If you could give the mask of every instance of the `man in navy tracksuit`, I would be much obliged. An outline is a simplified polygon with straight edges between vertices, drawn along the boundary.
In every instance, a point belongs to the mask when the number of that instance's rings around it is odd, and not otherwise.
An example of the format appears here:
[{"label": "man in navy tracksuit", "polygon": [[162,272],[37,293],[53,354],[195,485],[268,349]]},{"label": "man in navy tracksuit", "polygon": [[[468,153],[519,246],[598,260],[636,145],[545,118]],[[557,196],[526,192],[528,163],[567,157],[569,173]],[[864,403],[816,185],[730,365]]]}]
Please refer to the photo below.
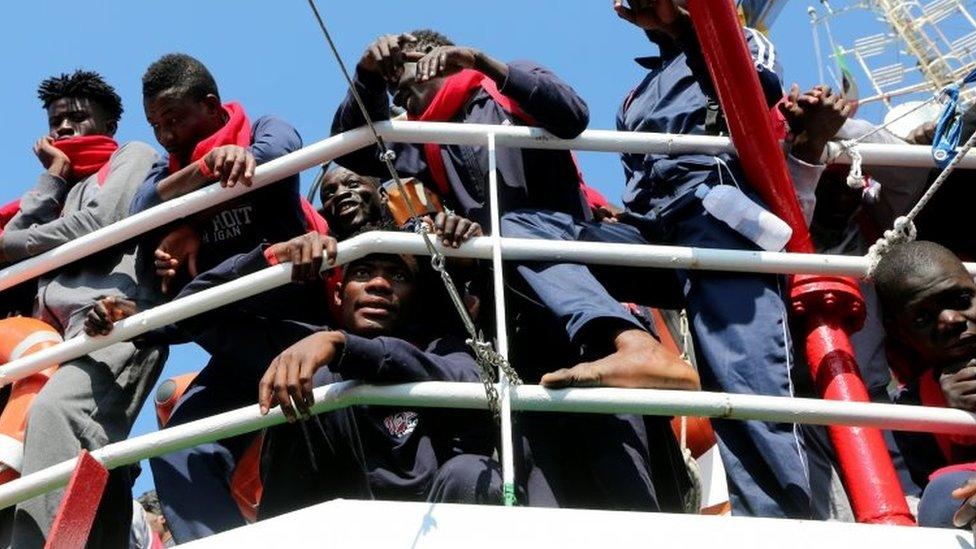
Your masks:
[{"label": "man in navy tracksuit", "polygon": [[[256,166],[300,149],[303,142],[294,128],[277,117],[263,116],[252,123],[241,105],[236,102],[222,104],[215,80],[201,62],[185,54],[167,54],[149,66],[143,78],[143,92],[146,114],[159,142],[168,151],[167,159],[155,165],[132,203],[131,212],[136,213],[218,181],[224,186],[249,185]],[[299,175],[295,174],[194,216],[175,227],[170,227],[158,246],[155,255],[157,271],[163,281],[164,290],[214,267],[229,257],[250,251],[260,244],[282,242],[304,233],[307,228],[299,191]]]},{"label": "man in navy tracksuit", "polygon": [[[410,34],[385,36],[370,45],[357,67],[355,85],[374,121],[390,118],[388,87],[395,89],[393,100],[415,120],[494,124],[529,124],[541,126],[558,137],[571,138],[582,132],[588,121],[588,108],[575,92],[551,72],[531,62],[502,63],[474,49],[456,46],[434,31],[418,31]],[[620,295],[611,296],[589,268],[580,264],[525,262],[516,266],[530,300],[541,302],[572,347],[568,367],[546,373],[552,362],[524,363],[513,357],[524,378],[553,387],[580,385],[652,386],[666,388],[698,388],[696,373],[662,347],[620,303]],[[496,152],[503,235],[530,238],[582,239],[621,242],[644,241],[632,227],[590,222],[590,214],[581,194],[579,173],[569,152],[502,148]],[[484,226],[489,226],[488,157],[487,147],[396,144],[396,170],[434,184],[456,209]],[[336,161],[362,174],[381,176],[386,174],[373,149],[362,149]],[[337,111],[333,125],[333,134],[362,126],[365,121],[351,93]],[[653,509],[653,494],[643,494],[620,505],[627,508]],[[631,439],[617,438],[618,445],[646,438],[641,426],[633,426]],[[551,505],[570,503],[547,497],[530,497],[530,503]],[[629,464],[621,469],[639,470]],[[636,478],[633,485],[647,484]]]},{"label": "man in navy tracksuit", "polygon": [[[169,157],[155,165],[132,202],[131,211],[136,213],[219,180],[223,186],[248,185],[256,166],[302,148],[302,140],[295,129],[277,117],[263,116],[252,123],[241,105],[235,102],[222,104],[215,79],[201,62],[185,54],[168,54],[151,64],[143,78],[143,95],[147,119]],[[191,217],[162,231],[163,235],[155,250],[155,266],[164,291],[172,294],[199,272],[209,271],[235,255],[247,253],[262,245],[287,241],[306,232],[306,220],[300,204],[299,178],[296,174]],[[194,539],[182,519],[184,506],[192,504],[192,498],[183,494],[215,489],[222,484],[225,492],[236,462],[254,437],[242,436],[152,459],[155,479],[169,478],[169,482],[159,482],[158,495],[179,542]],[[252,403],[259,372],[250,374],[230,357],[214,354],[175,408],[166,426],[174,426]],[[317,296],[306,287],[290,286],[275,292],[277,306],[265,308],[260,314],[271,317],[315,321],[325,307],[315,307]],[[223,512],[229,508],[213,505],[214,517],[233,517],[217,523],[223,527],[243,525],[243,517]],[[199,281],[190,291],[219,282],[219,271]],[[188,330],[169,339],[174,343],[188,342],[197,331]],[[188,461],[195,469],[182,468]],[[279,311],[289,316],[275,316]]]},{"label": "man in navy tracksuit", "polygon": [[[696,343],[696,353],[703,386],[708,390],[782,396],[792,395],[789,373],[792,352],[784,296],[784,282],[780,277],[700,271],[679,271]],[[660,49],[660,56],[637,60],[649,73],[627,98],[618,115],[618,130],[700,135],[712,133],[718,100],[687,13],[670,0],[651,3],[632,1],[629,8],[615,1],[617,15],[642,28]],[[763,204],[747,182],[736,159],[729,155],[684,154],[676,157],[660,154],[624,154],[622,158],[626,177],[625,206],[652,240],[673,245],[750,250],[758,250],[755,244],[706,212],[694,191],[701,186],[709,187],[734,182],[757,203]],[[809,485],[800,434],[793,425],[757,422],[713,421],[727,473],[734,514],[804,518],[810,514]],[[776,54],[771,43],[755,30],[744,30],[768,104],[773,104],[783,96],[776,68]]]},{"label": "man in navy tracksuit", "polygon": [[[314,416],[303,425],[291,424],[269,430],[262,465],[265,486],[258,516],[265,518],[338,497],[500,504],[501,478],[497,463],[489,458],[494,447],[493,425],[485,412],[357,406]],[[371,255],[345,266],[342,280],[333,293],[339,330],[318,329],[277,356],[270,364],[259,386],[259,402],[263,412],[278,403],[292,422],[312,404],[312,387],[349,379],[377,383],[400,383],[424,381],[479,382],[479,368],[464,338],[447,334],[431,334],[416,315],[430,306],[425,292],[439,293],[439,280],[420,272],[415,258],[407,256]]]},{"label": "man in navy tracksuit", "polygon": [[[588,109],[576,92],[544,67],[525,61],[504,64],[476,50],[454,46],[447,38],[433,31],[417,31],[412,34],[384,36],[370,46],[357,67],[355,85],[374,121],[391,117],[387,86],[395,88],[394,103],[405,108],[412,119],[490,124],[537,124],[560,138],[573,138],[581,132],[588,122]],[[698,380],[685,364],[669,353],[620,305],[620,301],[646,302],[660,296],[652,295],[645,300],[619,298],[615,284],[613,298],[588,268],[580,264],[531,262],[518,264],[518,272],[533,294],[565,325],[568,337],[577,348],[598,347],[611,350],[607,356],[570,371],[555,372],[542,382],[558,386],[593,383],[598,379],[609,385],[635,386],[653,380],[657,387],[696,388]],[[569,151],[500,148],[496,153],[503,235],[523,237],[642,242],[640,234],[631,227],[589,222],[590,212],[581,195],[579,173]],[[489,223],[487,147],[395,144],[397,172],[434,183],[445,198],[464,215],[486,227]],[[372,149],[363,149],[336,160],[360,174],[383,176],[386,170]],[[364,118],[350,93],[338,109],[333,124],[333,134],[362,126]],[[646,283],[646,275],[641,285],[671,289],[671,285]]]},{"label": "man in navy tracksuit", "polygon": [[[413,257],[371,255],[347,265],[333,294],[336,322],[344,331],[329,330],[322,324],[260,316],[277,300],[271,291],[146,334],[140,344],[193,334],[192,339],[214,355],[233,363],[239,379],[251,381],[251,395],[260,383],[262,409],[284,400],[286,414],[294,421],[294,408],[286,395],[291,395],[300,412],[308,409],[311,386],[287,385],[286,369],[314,363],[316,385],[357,378],[372,383],[400,383],[416,381],[479,381],[478,366],[463,337],[442,334],[431,336],[428,324],[415,322],[419,306],[430,307],[426,283],[438,284],[437,278],[423,278]],[[494,503],[501,501],[501,479],[497,464],[488,458],[494,446],[491,422],[484,412],[433,411],[363,406],[316,416],[302,426],[294,425],[273,429],[267,434],[260,517],[271,516],[337,497],[380,498],[455,502]],[[185,286],[182,297],[291,258],[295,252],[315,260],[296,264],[297,277],[313,281],[323,258],[335,258],[335,247],[314,232],[302,237],[234,257]],[[215,533],[240,517],[236,505],[221,486],[194,484],[164,509],[175,539],[180,542]],[[91,335],[110,332],[112,322],[133,313],[132,304],[111,297],[96,304],[86,326]],[[168,459],[153,466],[157,487],[194,475],[194,459]],[[309,307],[279,302],[277,314],[298,317]],[[203,474],[205,482],[217,477]],[[197,449],[190,456],[204,455]]]}]

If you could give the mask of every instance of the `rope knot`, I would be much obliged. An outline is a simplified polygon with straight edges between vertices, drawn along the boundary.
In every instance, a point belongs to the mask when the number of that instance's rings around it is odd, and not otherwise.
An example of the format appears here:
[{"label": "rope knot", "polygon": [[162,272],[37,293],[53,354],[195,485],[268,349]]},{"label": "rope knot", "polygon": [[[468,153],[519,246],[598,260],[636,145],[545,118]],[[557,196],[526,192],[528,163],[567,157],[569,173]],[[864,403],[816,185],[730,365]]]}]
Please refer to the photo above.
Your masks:
[{"label": "rope knot", "polygon": [[852,140],[847,140],[840,143],[851,159],[851,167],[846,181],[848,186],[853,189],[863,189],[868,185],[862,171],[863,158],[857,147],[857,142]]},{"label": "rope knot", "polygon": [[911,218],[907,216],[901,216],[894,221],[893,228],[885,231],[882,237],[877,240],[870,248],[867,255],[868,263],[867,279],[872,278],[878,264],[883,256],[887,254],[894,246],[915,240],[917,235],[917,230]]}]

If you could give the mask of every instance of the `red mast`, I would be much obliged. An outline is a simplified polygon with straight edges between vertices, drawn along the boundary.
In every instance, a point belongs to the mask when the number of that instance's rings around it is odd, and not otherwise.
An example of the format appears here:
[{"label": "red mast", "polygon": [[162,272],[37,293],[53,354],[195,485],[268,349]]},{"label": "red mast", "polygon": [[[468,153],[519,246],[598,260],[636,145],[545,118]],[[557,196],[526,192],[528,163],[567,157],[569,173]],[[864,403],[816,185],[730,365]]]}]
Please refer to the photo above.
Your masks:
[{"label": "red mast", "polygon": [[[814,253],[813,245],[790,179],[781,148],[773,133],[757,74],[732,2],[711,0],[689,0],[687,5],[744,171],[748,179],[774,213],[786,221],[794,231],[786,250],[796,253]],[[806,340],[806,352],[812,375],[824,399],[869,402],[868,394],[860,377],[848,336],[864,324],[864,303],[855,280],[839,277],[796,275],[792,279],[791,303],[794,321],[800,321]],[[914,525],[880,430],[830,426],[830,434],[840,463],[841,473],[858,522]]]}]

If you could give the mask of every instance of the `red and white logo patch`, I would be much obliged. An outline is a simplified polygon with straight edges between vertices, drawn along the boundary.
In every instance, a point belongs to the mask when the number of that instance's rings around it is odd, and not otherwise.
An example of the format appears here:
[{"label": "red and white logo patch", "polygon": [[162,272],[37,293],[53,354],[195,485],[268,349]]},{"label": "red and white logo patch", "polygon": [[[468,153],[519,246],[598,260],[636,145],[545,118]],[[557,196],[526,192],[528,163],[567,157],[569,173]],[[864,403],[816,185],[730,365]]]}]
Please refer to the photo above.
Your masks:
[{"label": "red and white logo patch", "polygon": [[387,416],[384,420],[384,424],[390,435],[398,438],[402,438],[410,435],[416,429],[419,419],[417,413],[412,411],[403,411]]}]

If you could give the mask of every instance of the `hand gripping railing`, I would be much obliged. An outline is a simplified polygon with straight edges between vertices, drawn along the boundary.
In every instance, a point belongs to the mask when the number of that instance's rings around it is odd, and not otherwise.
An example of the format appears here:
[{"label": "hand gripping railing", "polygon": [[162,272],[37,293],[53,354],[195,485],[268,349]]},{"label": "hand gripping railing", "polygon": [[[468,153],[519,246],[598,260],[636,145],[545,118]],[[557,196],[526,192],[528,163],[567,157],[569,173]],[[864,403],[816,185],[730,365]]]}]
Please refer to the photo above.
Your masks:
[{"label": "hand gripping railing", "polygon": [[[618,413],[652,415],[684,415],[728,419],[852,426],[971,435],[976,434],[976,415],[958,410],[887,404],[869,404],[785,397],[644,389],[597,388],[549,390],[533,385],[510,389],[512,410],[542,412]],[[134,463],[152,457],[284,423],[285,419],[279,407],[262,416],[255,403],[242,408],[108,445],[92,452],[92,456],[110,469]],[[389,386],[372,386],[349,381],[316,388],[312,413],[316,414],[356,405],[376,405],[488,409],[485,394],[481,383],[424,382]],[[77,460],[71,459],[0,486],[0,510],[66,485]]]}]

